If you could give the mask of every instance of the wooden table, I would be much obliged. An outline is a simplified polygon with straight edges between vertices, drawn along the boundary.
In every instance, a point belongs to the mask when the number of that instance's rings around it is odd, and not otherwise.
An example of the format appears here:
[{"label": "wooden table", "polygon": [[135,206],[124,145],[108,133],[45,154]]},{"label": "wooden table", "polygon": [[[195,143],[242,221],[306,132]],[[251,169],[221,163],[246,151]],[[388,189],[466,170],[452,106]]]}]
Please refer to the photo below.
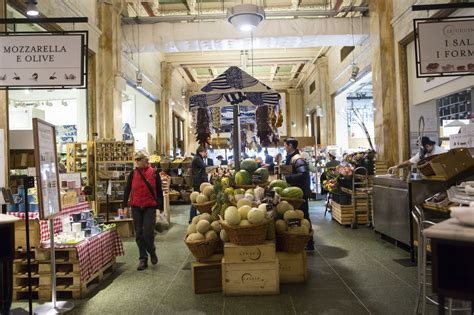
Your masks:
[{"label": "wooden table", "polygon": [[462,226],[456,218],[451,218],[432,226],[424,231],[425,235],[431,239],[432,261],[432,275],[433,291],[439,296],[439,303],[438,310],[439,314],[444,314],[445,298],[451,298],[471,301],[471,312],[474,308],[474,227]]}]

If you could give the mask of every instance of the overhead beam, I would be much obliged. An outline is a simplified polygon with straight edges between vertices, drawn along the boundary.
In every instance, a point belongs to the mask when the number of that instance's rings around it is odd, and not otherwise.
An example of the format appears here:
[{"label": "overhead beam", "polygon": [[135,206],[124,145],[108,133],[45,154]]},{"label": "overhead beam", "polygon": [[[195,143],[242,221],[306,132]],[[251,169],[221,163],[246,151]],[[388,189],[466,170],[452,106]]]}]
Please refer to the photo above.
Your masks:
[{"label": "overhead beam", "polygon": [[279,65],[275,64],[271,67],[270,76],[270,81],[273,81],[278,71],[278,66]]},{"label": "overhead beam", "polygon": [[153,10],[148,2],[141,2],[141,4],[145,10],[148,15],[148,16],[153,17],[156,15],[154,14]]}]

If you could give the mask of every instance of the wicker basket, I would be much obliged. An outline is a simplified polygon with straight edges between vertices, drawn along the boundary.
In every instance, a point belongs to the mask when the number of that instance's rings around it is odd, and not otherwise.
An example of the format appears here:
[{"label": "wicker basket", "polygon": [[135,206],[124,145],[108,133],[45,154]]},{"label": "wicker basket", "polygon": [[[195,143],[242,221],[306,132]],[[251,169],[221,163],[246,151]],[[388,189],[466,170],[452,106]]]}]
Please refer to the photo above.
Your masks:
[{"label": "wicker basket", "polygon": [[185,239],[185,242],[191,252],[195,258],[200,259],[212,256],[215,252],[218,246],[221,242],[219,238],[217,236],[217,238],[209,240],[205,240],[196,242],[187,242]]},{"label": "wicker basket", "polygon": [[225,221],[221,220],[220,223],[227,233],[228,236],[231,243],[242,246],[263,244],[265,241],[267,233],[267,227],[269,223],[269,219],[265,219],[264,222],[248,226],[233,226],[226,223]]},{"label": "wicker basket", "polygon": [[212,211],[212,209],[213,205],[217,202],[214,200],[203,203],[198,204],[196,203],[191,204],[201,213],[211,213]]},{"label": "wicker basket", "polygon": [[277,241],[277,249],[290,253],[298,253],[303,252],[305,248],[307,243],[313,236],[313,231],[310,231],[310,234],[306,235],[290,233],[288,232],[278,233],[276,237]]},{"label": "wicker basket", "polygon": [[305,200],[306,199],[291,198],[281,197],[281,201],[286,201],[294,207],[294,209],[300,209],[300,207],[304,204]]}]

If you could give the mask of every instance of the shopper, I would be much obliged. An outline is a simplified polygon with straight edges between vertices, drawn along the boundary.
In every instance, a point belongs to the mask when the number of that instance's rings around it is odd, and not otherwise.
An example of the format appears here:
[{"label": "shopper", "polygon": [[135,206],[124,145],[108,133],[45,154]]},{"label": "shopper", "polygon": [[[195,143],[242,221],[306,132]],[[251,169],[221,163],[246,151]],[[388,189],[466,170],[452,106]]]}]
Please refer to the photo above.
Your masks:
[{"label": "shopper", "polygon": [[[198,192],[200,191],[200,185],[205,182],[208,182],[208,176],[206,172],[207,151],[205,147],[199,146],[196,151],[191,167],[192,171],[193,189]],[[193,217],[197,215],[197,211],[192,205],[190,209],[190,214],[189,223],[191,223]]]},{"label": "shopper", "polygon": [[335,155],[331,153],[328,153],[328,161],[325,166],[325,168],[333,168],[341,164],[340,163],[338,160],[337,161]]},{"label": "shopper", "polygon": [[[298,145],[298,140],[291,138],[287,138],[284,143],[285,151],[287,152],[285,165],[292,165],[292,174],[286,176],[285,179],[292,186],[300,187],[303,191],[304,204],[301,206],[301,210],[304,212],[304,216],[307,220],[311,222],[309,215],[309,205],[308,200],[310,196],[311,192],[310,187],[310,177],[308,164],[306,162],[301,156],[299,150],[297,149]],[[310,239],[306,246],[306,250],[314,250],[314,240]]]},{"label": "shopper", "polygon": [[220,163],[221,166],[228,165],[228,161],[225,159],[224,158],[222,155],[218,155],[216,158]]},{"label": "shopper", "polygon": [[421,137],[421,144],[420,151],[411,158],[397,165],[390,167],[388,170],[389,173],[394,174],[397,169],[412,166],[410,165],[415,165],[421,160],[427,157],[434,155],[438,155],[446,152],[447,151],[441,148],[433,141],[428,137]]},{"label": "shopper", "polygon": [[274,160],[273,156],[269,155],[268,149],[265,149],[264,153],[265,155],[265,164],[268,165],[269,172],[270,174],[274,174]]},{"label": "shopper", "polygon": [[135,157],[136,168],[130,172],[124,193],[123,207],[127,210],[130,205],[133,220],[136,238],[136,242],[139,250],[139,262],[137,270],[143,270],[147,268],[148,264],[148,255],[150,255],[151,264],[156,265],[158,262],[154,240],[155,235],[154,232],[156,221],[156,208],[163,212],[163,195],[161,178],[149,164],[149,154],[143,150],[135,153]]}]

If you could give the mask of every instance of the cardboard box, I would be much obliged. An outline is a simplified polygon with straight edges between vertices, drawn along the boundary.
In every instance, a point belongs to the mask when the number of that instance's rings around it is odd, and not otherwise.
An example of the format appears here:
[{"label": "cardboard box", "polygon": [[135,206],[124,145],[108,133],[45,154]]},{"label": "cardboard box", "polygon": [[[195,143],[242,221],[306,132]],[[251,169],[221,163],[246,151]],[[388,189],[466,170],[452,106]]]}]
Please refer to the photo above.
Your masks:
[{"label": "cardboard box", "polygon": [[263,244],[248,246],[240,246],[230,243],[226,243],[224,247],[224,257],[227,263],[255,263],[270,262],[274,262],[276,258],[276,254],[275,243],[271,241],[268,241]]},{"label": "cardboard box", "polygon": [[224,295],[272,295],[279,294],[279,265],[277,257],[274,262],[252,263],[227,263],[225,257],[222,261],[222,287]]},{"label": "cardboard box", "polygon": [[468,149],[464,148],[465,149],[453,149],[446,153],[435,157],[430,161],[430,163],[434,171],[436,176],[442,177],[447,180],[459,174],[474,165],[474,160],[471,155]]},{"label": "cardboard box", "polygon": [[205,262],[192,262],[192,281],[194,293],[197,294],[205,293],[222,292],[222,275],[221,260]]},{"label": "cardboard box", "polygon": [[307,281],[307,256],[305,250],[304,252],[293,254],[295,253],[277,252],[277,256],[279,261],[279,273],[280,283],[301,283]]}]

